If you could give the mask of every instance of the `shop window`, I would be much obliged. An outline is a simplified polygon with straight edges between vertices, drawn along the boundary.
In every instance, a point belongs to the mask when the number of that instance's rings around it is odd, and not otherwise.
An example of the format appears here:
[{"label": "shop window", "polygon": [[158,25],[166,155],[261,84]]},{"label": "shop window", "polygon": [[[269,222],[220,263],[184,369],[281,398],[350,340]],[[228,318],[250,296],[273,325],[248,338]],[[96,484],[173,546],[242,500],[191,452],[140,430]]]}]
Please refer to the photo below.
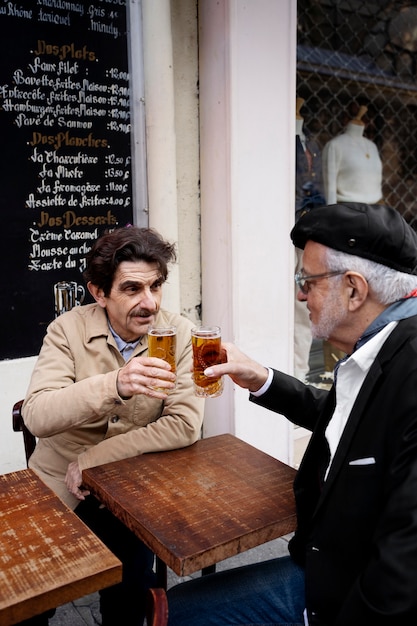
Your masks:
[{"label": "shop window", "polygon": [[382,200],[400,211],[417,231],[417,212],[416,208],[417,182],[417,4],[405,1],[361,0],[299,0],[298,5],[297,95],[305,101],[300,111],[307,127],[322,150],[328,141],[344,131],[348,121],[354,119],[362,107],[367,108],[361,118],[364,123],[364,136],[376,144],[382,163]]},{"label": "shop window", "polygon": [[[314,144],[322,162],[322,179],[318,173],[310,186],[304,180],[303,201],[308,203],[310,197],[322,193],[327,203],[350,199],[385,203],[397,209],[413,227],[417,230],[417,37],[417,2],[384,0],[298,0],[297,7],[297,81],[298,112],[305,133]],[[339,182],[334,180],[339,174],[329,162],[337,148],[337,142],[330,143],[334,138],[342,136],[353,125],[354,136],[369,140],[357,143],[364,146],[363,155],[365,165],[357,179]],[[317,368],[329,369],[322,362]]]}]

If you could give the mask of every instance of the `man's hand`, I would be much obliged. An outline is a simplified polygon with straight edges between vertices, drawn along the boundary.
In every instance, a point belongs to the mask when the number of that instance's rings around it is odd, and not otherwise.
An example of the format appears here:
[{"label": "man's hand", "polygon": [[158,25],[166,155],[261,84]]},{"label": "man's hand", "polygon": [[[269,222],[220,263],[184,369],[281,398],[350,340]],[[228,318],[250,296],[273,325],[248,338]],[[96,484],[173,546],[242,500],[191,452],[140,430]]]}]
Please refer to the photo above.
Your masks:
[{"label": "man's hand", "polygon": [[[153,357],[135,357],[119,370],[117,381],[117,387],[119,395],[123,398],[129,398],[135,395],[142,394],[156,398],[165,399],[170,391],[175,388],[176,375],[170,369],[170,365],[165,361],[161,359]],[[155,387],[166,389],[166,392],[156,391]]]},{"label": "man's hand", "polygon": [[228,375],[239,386],[253,392],[258,391],[266,381],[268,377],[268,369],[250,358],[243,353],[231,343],[222,343],[222,349],[224,361],[222,364],[211,366],[204,371],[204,374],[209,377]]},{"label": "man's hand", "polygon": [[65,481],[66,486],[69,492],[73,495],[80,500],[85,500],[85,497],[89,495],[90,492],[87,490],[82,488],[82,474],[77,461],[69,463],[67,470]]}]

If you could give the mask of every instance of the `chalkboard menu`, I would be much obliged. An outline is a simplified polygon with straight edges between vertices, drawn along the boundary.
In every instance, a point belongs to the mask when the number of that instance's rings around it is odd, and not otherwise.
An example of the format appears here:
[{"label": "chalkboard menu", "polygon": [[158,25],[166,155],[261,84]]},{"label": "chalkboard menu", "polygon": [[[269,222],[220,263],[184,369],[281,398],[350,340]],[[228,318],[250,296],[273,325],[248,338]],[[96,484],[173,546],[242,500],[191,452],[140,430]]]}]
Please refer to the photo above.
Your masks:
[{"label": "chalkboard menu", "polygon": [[0,235],[0,295],[0,359],[37,355],[48,324],[54,317],[84,299],[82,271],[85,267],[85,256],[98,236],[106,230],[132,222],[130,93],[127,31],[126,0],[94,0],[90,2],[57,0],[0,0],[0,160],[0,207],[2,215]]}]

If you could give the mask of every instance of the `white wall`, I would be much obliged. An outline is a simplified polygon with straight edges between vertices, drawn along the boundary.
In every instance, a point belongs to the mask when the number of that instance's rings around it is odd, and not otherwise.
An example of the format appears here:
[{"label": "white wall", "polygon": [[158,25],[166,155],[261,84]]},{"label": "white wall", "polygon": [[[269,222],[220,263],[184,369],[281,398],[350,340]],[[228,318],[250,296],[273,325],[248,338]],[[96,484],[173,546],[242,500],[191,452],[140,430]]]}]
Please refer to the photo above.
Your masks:
[{"label": "white wall", "polygon": [[198,79],[198,41],[196,0],[143,0],[144,66],[146,113],[146,137],[149,204],[149,224],[170,240],[178,243],[178,264],[170,269],[169,279],[164,288],[163,305],[168,309],[182,313],[193,320],[197,320],[201,301],[200,274],[200,243],[199,220],[200,211],[199,184]]},{"label": "white wall", "polygon": [[174,77],[176,145],[178,235],[180,292],[181,313],[193,321],[199,321],[201,297],[200,204],[199,119],[198,28],[196,0],[171,0],[171,15],[173,39]]},{"label": "white wall", "polygon": [[[207,2],[200,1],[201,172],[203,299],[203,321],[222,325],[224,339],[235,342],[241,349],[264,364],[292,373],[293,353],[293,249],[289,236],[294,218],[294,174],[296,3],[291,0],[223,0]],[[205,435],[228,431],[271,454],[288,462],[292,460],[292,429],[285,420],[248,402],[247,392],[236,388],[228,380],[226,392],[221,398],[207,401]]]},{"label": "white wall", "polygon": [[0,442],[0,474],[18,470],[26,467],[26,461],[24,452],[23,437],[21,433],[15,433],[12,429],[12,409],[15,402],[24,398],[36,358],[37,357],[30,357],[21,359],[0,361],[0,429],[1,433]]}]

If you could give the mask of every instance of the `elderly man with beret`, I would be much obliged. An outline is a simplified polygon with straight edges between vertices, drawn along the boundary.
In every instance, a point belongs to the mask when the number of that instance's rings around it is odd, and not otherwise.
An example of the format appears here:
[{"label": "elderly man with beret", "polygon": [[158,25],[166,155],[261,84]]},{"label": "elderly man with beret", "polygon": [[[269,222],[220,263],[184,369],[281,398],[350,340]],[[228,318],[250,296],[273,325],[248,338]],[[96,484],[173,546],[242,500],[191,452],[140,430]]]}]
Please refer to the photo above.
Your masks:
[{"label": "elderly man with beret", "polygon": [[348,203],[316,208],[299,219],[291,234],[294,245],[304,250],[303,269],[296,276],[298,299],[307,302],[314,338],[325,338],[348,355],[336,366],[334,386],[329,391],[321,390],[253,361],[231,344],[224,344],[229,362],[210,368],[206,375],[229,375],[235,383],[250,391],[250,400],[312,431],[312,436],[294,483],[298,525],[287,556],[183,583],[169,591],[170,626],[244,625],[377,626],[417,623],[417,236],[396,210],[383,206]]}]

